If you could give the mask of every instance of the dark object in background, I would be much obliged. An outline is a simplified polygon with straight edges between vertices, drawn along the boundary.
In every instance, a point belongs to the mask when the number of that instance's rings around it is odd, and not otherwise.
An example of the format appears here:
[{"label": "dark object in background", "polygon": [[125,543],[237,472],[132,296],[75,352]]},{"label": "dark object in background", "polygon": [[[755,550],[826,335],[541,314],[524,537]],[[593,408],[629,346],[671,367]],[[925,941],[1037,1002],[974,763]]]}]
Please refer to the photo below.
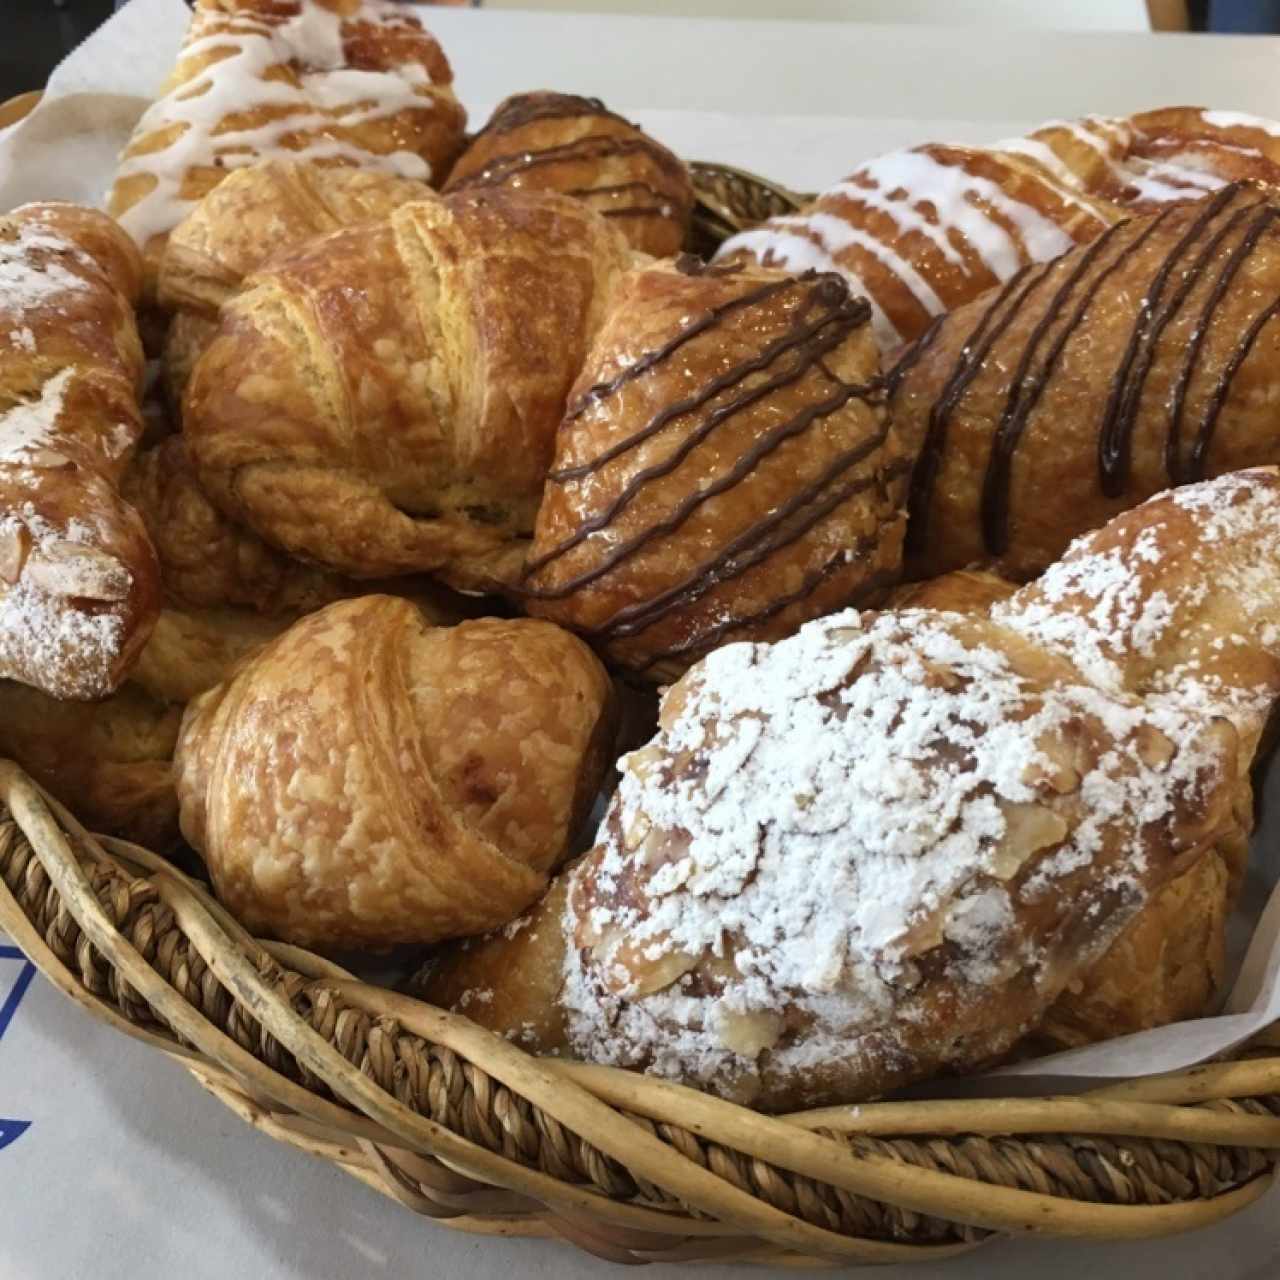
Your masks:
[{"label": "dark object in background", "polygon": [[55,65],[77,44],[110,15],[113,9],[112,0],[66,0],[56,8],[51,0],[4,0],[0,7],[0,103],[20,93],[41,88]]},{"label": "dark object in background", "polygon": [[1271,34],[1280,33],[1280,0],[1209,0],[1208,11],[1208,30],[1217,33],[1254,34]]}]

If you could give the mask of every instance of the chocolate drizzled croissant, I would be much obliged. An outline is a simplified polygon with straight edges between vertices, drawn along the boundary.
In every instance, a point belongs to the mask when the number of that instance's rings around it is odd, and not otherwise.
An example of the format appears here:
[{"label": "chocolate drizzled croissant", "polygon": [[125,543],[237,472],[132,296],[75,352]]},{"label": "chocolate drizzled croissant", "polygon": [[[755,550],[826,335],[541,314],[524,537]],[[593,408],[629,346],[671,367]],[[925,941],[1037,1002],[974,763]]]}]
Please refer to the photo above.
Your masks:
[{"label": "chocolate drizzled croissant", "polygon": [[453,166],[445,191],[497,186],[554,190],[584,200],[615,225],[635,249],[661,257],[677,253],[683,244],[694,200],[690,177],[684,164],[666,148],[624,118],[608,110],[599,99],[543,91],[515,95],[504,100]]},{"label": "chocolate drizzled croissant", "polygon": [[579,630],[624,665],[661,679],[727,639],[778,637],[891,581],[899,567],[903,526],[901,499],[909,465],[883,410],[868,308],[835,275],[786,276],[778,272],[705,270],[681,260],[636,271],[625,278],[571,395],[522,587],[529,608]]},{"label": "chocolate drizzled croissant", "polygon": [[1280,459],[1274,406],[1280,383],[1280,206],[1266,188],[1234,183],[1197,202],[1124,222],[1050,264],[1025,268],[1002,287],[941,318],[906,352],[888,376],[895,424],[918,457],[910,494],[909,576],[928,577],[978,560],[996,565],[1010,577],[1029,577],[1053,560],[1073,537],[1165,487]]}]

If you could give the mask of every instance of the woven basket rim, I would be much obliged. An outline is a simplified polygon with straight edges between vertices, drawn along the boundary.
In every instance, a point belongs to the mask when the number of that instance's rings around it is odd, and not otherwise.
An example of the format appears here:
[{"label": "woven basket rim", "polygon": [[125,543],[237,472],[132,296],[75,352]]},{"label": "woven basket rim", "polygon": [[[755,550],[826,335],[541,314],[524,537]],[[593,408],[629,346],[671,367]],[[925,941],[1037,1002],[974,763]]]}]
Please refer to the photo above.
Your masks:
[{"label": "woven basket rim", "polygon": [[1280,1145],[1280,1033],[1264,1034],[1240,1058],[1066,1097],[882,1102],[771,1117],[655,1077],[589,1064],[535,1058],[456,1014],[357,980],[332,962],[298,948],[252,939],[200,885],[151,852],[121,840],[94,836],[11,762],[0,761],[0,925],[59,988],[94,1016],[177,1060],[209,1091],[262,1131],[332,1163],[420,1214],[469,1232],[558,1236],[611,1261],[747,1261],[802,1265],[928,1260],[966,1251],[994,1235],[1031,1234],[1102,1239],[1155,1237],[1216,1222],[1256,1200],[1270,1186]]}]

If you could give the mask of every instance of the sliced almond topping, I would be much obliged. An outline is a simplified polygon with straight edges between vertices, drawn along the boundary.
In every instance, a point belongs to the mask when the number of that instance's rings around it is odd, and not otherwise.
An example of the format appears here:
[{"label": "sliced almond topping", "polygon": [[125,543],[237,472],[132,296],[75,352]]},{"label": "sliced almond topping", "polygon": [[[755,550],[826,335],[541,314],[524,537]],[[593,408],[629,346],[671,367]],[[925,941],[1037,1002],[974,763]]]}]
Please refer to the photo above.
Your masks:
[{"label": "sliced almond topping", "polygon": [[767,1011],[756,1011],[749,1013],[719,1012],[714,1021],[713,1031],[721,1045],[728,1050],[747,1058],[754,1058],[777,1043],[784,1029],[784,1021],[779,1013]]},{"label": "sliced almond topping", "polygon": [[35,448],[23,454],[21,460],[23,464],[32,468],[42,470],[55,470],[69,468],[75,465],[71,458],[57,451],[47,448]]},{"label": "sliced almond topping", "polygon": [[1068,794],[1078,789],[1081,782],[1081,774],[1067,762],[1049,755],[1045,760],[1034,760],[1028,763],[1023,772],[1022,779],[1029,786],[1045,786],[1059,794]]},{"label": "sliced almond topping", "polygon": [[31,546],[30,534],[24,526],[12,524],[0,529],[0,580],[11,586],[16,585],[21,574]]},{"label": "sliced almond topping", "polygon": [[1049,808],[1031,803],[1016,803],[1005,806],[1006,833],[995,854],[993,871],[1000,879],[1008,879],[1015,875],[1025,862],[1038,851],[1061,842],[1068,834],[1068,826],[1064,818]]},{"label": "sliced almond topping", "polygon": [[[644,943],[624,942],[614,950],[608,946],[610,939],[606,937],[603,952],[609,957],[602,976],[605,987],[619,994],[624,992],[633,997],[649,995],[667,988],[693,969],[697,962],[697,957],[684,950],[677,949],[662,951],[662,940],[650,940]],[[648,952],[660,952],[651,958]]]},{"label": "sliced almond topping", "polygon": [[1138,757],[1150,768],[1160,770],[1166,768],[1175,754],[1175,747],[1171,740],[1151,725],[1144,724],[1139,726],[1135,734],[1135,746]]},{"label": "sliced almond topping", "polygon": [[115,602],[126,598],[132,582],[131,574],[117,559],[95,548],[79,543],[64,540],[43,545],[30,556],[26,568],[26,579],[34,586],[52,595],[103,602]]},{"label": "sliced almond topping", "polygon": [[624,844],[627,851],[634,851],[648,835],[652,825],[646,814],[640,812],[624,834]]}]

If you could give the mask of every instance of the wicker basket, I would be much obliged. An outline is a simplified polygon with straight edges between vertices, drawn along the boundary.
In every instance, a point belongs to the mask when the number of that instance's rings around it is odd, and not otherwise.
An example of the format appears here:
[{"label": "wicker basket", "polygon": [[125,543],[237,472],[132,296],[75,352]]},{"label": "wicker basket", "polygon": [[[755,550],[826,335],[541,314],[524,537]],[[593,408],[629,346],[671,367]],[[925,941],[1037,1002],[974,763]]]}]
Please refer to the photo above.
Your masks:
[{"label": "wicker basket", "polygon": [[[0,925],[61,991],[97,1017],[177,1060],[207,1089],[263,1132],[329,1161],[420,1214],[476,1234],[560,1236],[599,1257],[616,1262],[746,1261],[807,1266],[930,1260],[966,1251],[995,1236],[1018,1233],[1114,1240],[1166,1235],[1217,1222],[1256,1200],[1270,1185],[1280,1146],[1280,1030],[1255,1038],[1238,1059],[1068,1097],[1008,1100],[890,1102],[771,1118],[655,1078],[573,1062],[535,1059],[465,1019],[354,978],[336,965],[300,949],[253,939],[197,883],[154,854],[119,840],[93,836],[10,762],[0,761]],[[704,251],[765,216],[794,211],[808,198],[727,166],[694,164],[698,200],[691,247]]]},{"label": "wicker basket", "polygon": [[1262,1036],[1238,1059],[1068,1097],[1006,1100],[888,1102],[771,1118],[658,1079],[610,1068],[534,1058],[455,1014],[359,981],[315,954],[250,938],[198,884],[143,848],[90,834],[12,764],[0,760],[0,924],[57,987],[92,1013],[182,1063],[200,1083],[259,1129],[336,1164],[416,1212],[473,1233],[561,1236],[605,1259],[621,1262],[731,1260],[807,1265],[921,1261],[968,1250],[995,1234],[1028,1234],[1112,1239],[1167,1235],[1215,1222],[1257,1200],[1270,1185],[1280,1139],[1280,1034]]}]

